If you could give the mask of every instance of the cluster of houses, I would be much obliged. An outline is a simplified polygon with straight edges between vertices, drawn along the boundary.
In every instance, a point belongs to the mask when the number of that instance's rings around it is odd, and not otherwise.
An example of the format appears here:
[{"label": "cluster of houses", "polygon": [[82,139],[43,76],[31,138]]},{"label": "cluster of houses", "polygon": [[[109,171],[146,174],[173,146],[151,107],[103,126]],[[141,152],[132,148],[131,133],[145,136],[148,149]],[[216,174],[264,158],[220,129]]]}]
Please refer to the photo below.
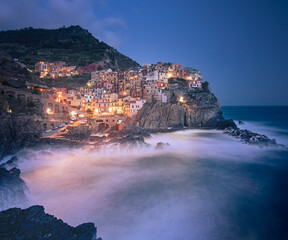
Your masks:
[{"label": "cluster of houses", "polygon": [[124,115],[131,118],[136,115],[143,106],[146,101],[145,99],[133,98],[129,95],[122,96],[117,93],[111,93],[104,91],[100,93],[88,87],[82,87],[77,90],[68,90],[64,88],[59,89],[53,88],[54,94],[54,100],[58,102],[65,103],[82,111],[87,113],[87,115],[91,115],[96,117],[103,115]]},{"label": "cluster of houses", "polygon": [[76,70],[76,66],[68,66],[67,67],[66,62],[60,61],[56,62],[52,62],[52,63],[40,61],[35,64],[35,72],[39,72],[40,74],[40,78],[52,78],[65,77],[69,77],[80,74],[85,73],[91,73],[99,70],[100,69],[104,69],[104,68],[103,64],[98,63],[94,63],[86,65],[83,67],[78,67]]},{"label": "cluster of houses", "polygon": [[62,61],[57,61],[59,62],[51,62],[53,63],[45,62],[39,62],[35,64],[35,72],[38,73],[36,72],[40,73],[40,78],[49,78],[66,77],[70,77],[74,75],[78,75],[80,73],[76,70],[76,66],[66,66],[66,63]]},{"label": "cluster of houses", "polygon": [[112,69],[91,72],[91,80],[86,84],[88,85],[75,90],[68,90],[64,88],[60,89],[54,89],[54,96],[56,101],[62,102],[95,116],[109,114],[116,114],[125,115],[131,118],[137,115],[138,111],[142,108],[145,102],[159,101],[165,103],[169,100],[169,89],[171,85],[168,80],[171,78],[180,78],[186,80],[190,88],[201,88],[202,78],[202,74],[198,70],[191,68],[185,68],[183,69],[181,64],[166,63],[160,62],[156,64],[143,65],[143,67],[122,72],[117,72],[110,70]]}]

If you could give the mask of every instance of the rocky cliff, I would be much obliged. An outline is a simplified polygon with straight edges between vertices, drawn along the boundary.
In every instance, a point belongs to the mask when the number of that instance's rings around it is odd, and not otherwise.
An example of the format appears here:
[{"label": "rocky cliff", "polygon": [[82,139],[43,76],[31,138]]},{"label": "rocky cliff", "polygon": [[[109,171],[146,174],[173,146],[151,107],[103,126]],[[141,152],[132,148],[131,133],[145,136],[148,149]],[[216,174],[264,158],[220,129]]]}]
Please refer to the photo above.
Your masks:
[{"label": "rocky cliff", "polygon": [[143,107],[138,114],[137,119],[138,125],[143,128],[148,130],[152,130],[172,128],[183,128],[185,125],[186,108],[176,103],[168,103],[154,102],[152,103],[145,103]]},{"label": "rocky cliff", "polygon": [[[45,213],[43,206],[33,206],[26,209],[13,208],[0,212],[0,239],[5,240],[20,239],[31,240],[43,239],[56,240],[96,240],[97,234],[96,228],[93,223],[85,223],[80,225],[76,227],[72,227],[65,223],[61,220],[51,215]],[[97,240],[102,240],[99,237]]]},{"label": "rocky cliff", "polygon": [[50,62],[61,61],[65,61],[69,65],[80,66],[84,66],[91,63],[102,63],[104,67],[111,68],[118,71],[126,70],[133,67],[139,66],[139,64],[128,57],[122,54],[115,49],[93,37],[91,33],[79,26],[71,26],[66,28],[64,27],[57,29],[41,29],[27,28],[18,30],[0,31],[0,49],[2,49],[13,57],[26,64],[28,68],[34,69],[35,63],[39,61],[46,61]]},{"label": "rocky cliff", "polygon": [[208,88],[202,89],[193,89],[189,88],[185,81],[180,79],[173,79],[173,82],[170,82],[170,88],[167,92],[169,102],[165,103],[155,101],[151,103],[145,103],[143,107],[139,112],[136,121],[137,125],[147,130],[164,130],[171,129],[194,128],[219,128],[223,129],[229,126],[235,127],[236,126],[233,121],[226,121],[223,117],[220,104],[218,100],[212,92]]}]

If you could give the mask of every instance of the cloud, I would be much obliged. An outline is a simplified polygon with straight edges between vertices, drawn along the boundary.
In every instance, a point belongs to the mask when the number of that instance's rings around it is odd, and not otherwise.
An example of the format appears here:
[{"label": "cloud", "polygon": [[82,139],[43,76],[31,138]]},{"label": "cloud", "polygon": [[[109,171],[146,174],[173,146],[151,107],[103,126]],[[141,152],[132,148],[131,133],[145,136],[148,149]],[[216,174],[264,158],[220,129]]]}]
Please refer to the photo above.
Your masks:
[{"label": "cloud", "polygon": [[103,24],[106,26],[117,26],[125,28],[127,27],[126,23],[123,20],[123,19],[112,17],[108,17],[110,18],[106,18],[103,20]]},{"label": "cloud", "polygon": [[96,12],[106,7],[108,3],[107,0],[49,0],[45,1],[33,0],[1,0],[0,17],[0,30],[18,29],[27,27],[44,28],[58,28],[64,25],[68,26],[73,25],[79,25],[87,29],[97,38],[115,47],[119,46],[121,43],[121,39],[127,26],[124,20],[120,18],[112,16],[107,16],[102,18],[98,17]]}]

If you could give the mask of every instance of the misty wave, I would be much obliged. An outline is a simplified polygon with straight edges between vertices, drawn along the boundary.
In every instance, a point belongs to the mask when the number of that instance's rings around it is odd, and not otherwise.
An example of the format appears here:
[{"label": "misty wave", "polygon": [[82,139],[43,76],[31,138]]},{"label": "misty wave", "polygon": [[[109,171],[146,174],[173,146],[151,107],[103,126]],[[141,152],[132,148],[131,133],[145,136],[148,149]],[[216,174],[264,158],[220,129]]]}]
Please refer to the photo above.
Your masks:
[{"label": "misty wave", "polygon": [[[24,150],[18,153],[18,166],[22,172],[22,176],[30,190],[29,200],[31,204],[45,205],[46,211],[74,226],[84,222],[94,222],[98,228],[98,235],[106,240],[121,239],[129,240],[188,239],[257,239],[266,239],[267,233],[262,232],[273,216],[254,227],[260,216],[260,212],[265,210],[267,206],[262,205],[261,198],[269,198],[268,193],[272,189],[271,182],[266,171],[279,163],[270,160],[280,158],[282,154],[286,154],[284,150],[267,148],[263,149],[245,144],[240,143],[239,140],[215,130],[187,130],[169,133],[153,134],[152,138],[146,140],[150,147],[139,146],[135,148],[104,147],[100,149],[96,149],[90,146],[76,149],[44,149]],[[155,150],[158,141],[171,144],[160,150]]]}]

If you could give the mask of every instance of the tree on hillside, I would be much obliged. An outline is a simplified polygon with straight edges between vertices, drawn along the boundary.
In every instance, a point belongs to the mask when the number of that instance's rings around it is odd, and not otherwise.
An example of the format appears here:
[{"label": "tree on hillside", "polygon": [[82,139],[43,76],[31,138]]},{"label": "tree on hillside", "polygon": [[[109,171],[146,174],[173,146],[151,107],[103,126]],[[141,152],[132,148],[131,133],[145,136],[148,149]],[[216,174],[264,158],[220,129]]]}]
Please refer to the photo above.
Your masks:
[{"label": "tree on hillside", "polygon": [[8,109],[9,105],[4,96],[5,95],[0,95],[0,115],[6,113],[7,111],[7,107]]},{"label": "tree on hillside", "polygon": [[205,93],[206,92],[210,91],[209,82],[206,81],[202,83],[202,89]]}]

